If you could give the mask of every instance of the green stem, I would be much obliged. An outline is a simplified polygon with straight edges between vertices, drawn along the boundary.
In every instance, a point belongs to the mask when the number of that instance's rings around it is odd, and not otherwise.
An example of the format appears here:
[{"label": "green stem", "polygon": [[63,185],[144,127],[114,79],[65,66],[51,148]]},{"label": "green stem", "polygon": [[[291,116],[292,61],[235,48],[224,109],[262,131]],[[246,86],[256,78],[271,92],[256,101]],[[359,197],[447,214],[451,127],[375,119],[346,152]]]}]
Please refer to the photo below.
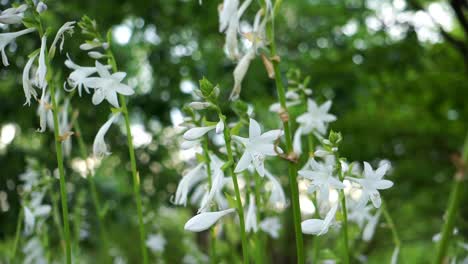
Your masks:
[{"label": "green stem", "polygon": [[391,230],[392,234],[392,238],[396,248],[400,248],[401,246],[401,241],[398,234],[397,229],[391,216],[388,211],[386,203],[383,200],[382,202],[381,209],[385,219],[388,225]]},{"label": "green stem", "polygon": [[105,220],[105,216],[102,210],[102,208],[96,187],[94,175],[88,165],[87,159],[87,155],[86,146],[83,139],[81,129],[78,120],[75,120],[73,124],[76,133],[76,137],[78,142],[80,154],[86,165],[86,171],[87,179],[89,183],[92,199],[98,218],[99,231],[101,239],[105,254],[103,255],[108,256],[108,243],[107,234],[104,222]]},{"label": "green stem", "polygon": [[452,235],[458,208],[462,197],[463,184],[462,180],[463,176],[459,177],[456,177],[451,191],[450,196],[447,212],[446,219],[443,226],[442,232],[442,236],[438,244],[436,256],[433,263],[438,264],[443,263],[445,258],[447,249]]},{"label": "green stem", "polygon": [[236,199],[237,205],[237,211],[239,216],[241,239],[242,243],[243,257],[243,264],[249,264],[249,256],[248,243],[246,234],[245,229],[245,224],[244,211],[241,199],[239,186],[238,183],[237,176],[234,172],[234,168],[235,164],[232,152],[231,141],[231,137],[228,125],[226,121],[226,117],[220,113],[220,119],[223,120],[224,126],[225,127],[224,132],[224,136],[227,152],[228,161],[231,165],[229,166],[229,170],[233,181]]},{"label": "green stem", "polygon": [[62,142],[60,137],[60,133],[58,115],[58,106],[56,101],[55,90],[55,86],[53,82],[49,82],[53,110],[52,108],[54,128],[56,154],[59,172],[60,178],[60,189],[63,221],[65,240],[66,262],[68,264],[72,263],[71,256],[71,248],[70,231],[68,211],[67,197],[66,186],[66,182],[64,170],[62,148]]},{"label": "green stem", "polygon": [[[297,263],[305,263],[304,257],[303,238],[301,226],[301,217],[299,201],[299,193],[297,179],[297,170],[295,162],[288,162],[289,182],[291,193],[291,200],[293,211],[294,225],[296,241],[297,257]],[[288,115],[288,109],[286,105],[286,95],[281,74],[279,67],[279,60],[274,60],[272,61],[274,69],[277,92],[280,104],[283,111]],[[292,154],[293,150],[291,128],[288,119],[288,118],[282,118],[286,141],[287,154]],[[274,31],[274,17],[270,25],[268,32],[270,43],[270,48],[271,56],[273,57],[277,56]],[[275,11],[279,5],[275,3]]]},{"label": "green stem", "polygon": [[[261,219],[261,215],[260,208],[262,208],[262,203],[260,190],[261,186],[261,182],[260,175],[258,175],[255,171],[254,176],[255,184],[254,189],[255,201],[257,206],[256,215],[257,223],[260,224]],[[266,261],[266,257],[264,253],[264,241],[263,239],[262,232],[259,231],[255,233],[256,239],[256,262],[259,263],[263,263]]]},{"label": "green stem", "polygon": [[[142,203],[140,191],[140,181],[137,169],[134,149],[131,130],[130,125],[130,120],[126,102],[125,96],[119,93],[119,99],[121,106],[121,111],[124,117],[127,137],[127,141],[130,159],[133,183],[133,191],[134,197],[137,207],[138,220],[139,224],[140,242],[141,253],[143,257],[143,263],[148,264],[148,254],[145,243],[146,239],[146,233],[144,224],[143,220],[142,207]],[[117,72],[118,70],[115,58],[109,47],[107,51],[108,60],[112,67],[113,72]],[[108,40],[110,45],[109,38]]]},{"label": "green stem", "polygon": [[[348,223],[347,212],[346,199],[344,191],[344,189],[340,189],[339,191],[340,197],[341,209],[343,216],[343,221],[342,227],[343,225],[342,233],[343,241],[344,259],[344,263],[348,264],[349,262],[350,264],[350,256],[348,240]],[[345,177],[342,171],[341,165],[339,157],[339,155],[337,152],[335,153],[336,165],[338,169],[338,175],[341,182],[343,182]]]},{"label": "green stem", "polygon": [[465,179],[467,173],[466,169],[468,164],[468,135],[467,135],[463,146],[461,158],[459,166],[458,170],[455,175],[453,186],[450,194],[450,198],[447,211],[446,220],[443,226],[442,235],[438,245],[436,256],[433,263],[438,264],[443,262],[449,243],[449,241],[452,235],[458,208],[460,203],[462,199],[463,187],[463,183]]},{"label": "green stem", "polygon": [[14,260],[16,256],[16,253],[19,242],[21,231],[24,215],[24,210],[21,206],[20,208],[20,212],[18,217],[15,235],[15,238],[13,248],[11,254],[11,262],[14,263]]},{"label": "green stem", "polygon": [[[211,190],[212,182],[211,161],[209,154],[209,150],[208,143],[209,139],[207,135],[205,138],[202,145],[203,151],[207,166],[207,171],[209,187]],[[217,263],[216,252],[216,233],[214,228],[213,227],[210,231],[211,240],[210,241],[210,262],[214,264]]]}]

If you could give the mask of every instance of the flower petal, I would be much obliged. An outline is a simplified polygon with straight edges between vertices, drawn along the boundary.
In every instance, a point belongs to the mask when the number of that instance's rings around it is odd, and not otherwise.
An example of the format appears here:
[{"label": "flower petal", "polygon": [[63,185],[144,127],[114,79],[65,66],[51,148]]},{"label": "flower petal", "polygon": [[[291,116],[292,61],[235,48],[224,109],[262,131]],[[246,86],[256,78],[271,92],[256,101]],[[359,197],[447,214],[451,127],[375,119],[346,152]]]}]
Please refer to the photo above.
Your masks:
[{"label": "flower petal", "polygon": [[306,220],[301,223],[302,231],[305,234],[317,235],[321,232],[324,221],[320,219],[308,219],[310,220]]},{"label": "flower petal", "polygon": [[251,118],[250,120],[249,127],[249,138],[253,139],[251,138],[257,137],[261,135],[261,129],[259,124],[258,123],[258,122]]},{"label": "flower petal", "polygon": [[235,173],[239,173],[243,171],[248,168],[248,167],[251,163],[252,159],[250,153],[246,152],[244,152],[237,164],[234,171]]},{"label": "flower petal", "polygon": [[235,208],[231,208],[226,210],[214,212],[208,212],[199,214],[193,217],[187,221],[184,227],[185,230],[195,232],[200,232],[208,229],[213,225],[221,218],[224,216],[233,212],[235,212]]}]

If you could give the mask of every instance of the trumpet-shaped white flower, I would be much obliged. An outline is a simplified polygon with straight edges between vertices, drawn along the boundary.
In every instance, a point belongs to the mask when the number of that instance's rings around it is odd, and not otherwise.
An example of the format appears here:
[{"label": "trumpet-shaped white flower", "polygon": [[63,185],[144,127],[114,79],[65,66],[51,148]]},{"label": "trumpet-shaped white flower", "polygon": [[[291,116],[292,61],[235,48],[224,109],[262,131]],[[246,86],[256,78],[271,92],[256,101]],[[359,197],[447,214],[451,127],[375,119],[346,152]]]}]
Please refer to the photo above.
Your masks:
[{"label": "trumpet-shaped white flower", "polygon": [[213,177],[211,186],[210,190],[207,195],[206,195],[202,201],[201,206],[198,211],[199,213],[207,211],[216,194],[223,188],[224,184],[224,174],[222,170],[221,169],[217,169],[212,175]]},{"label": "trumpet-shaped white flower", "polygon": [[4,66],[8,66],[9,64],[8,59],[6,55],[5,49],[12,41],[18,37],[32,32],[36,30],[33,28],[29,28],[17,32],[1,33],[0,34],[0,50],[2,58],[2,62]]},{"label": "trumpet-shaped white flower", "polygon": [[266,132],[262,134],[260,126],[254,119],[250,119],[249,130],[249,138],[245,138],[237,136],[233,136],[233,138],[242,144],[245,148],[245,150],[237,165],[236,164],[235,173],[239,173],[247,169],[252,162],[254,166],[259,175],[263,177],[265,175],[264,162],[265,156],[275,156],[282,153],[282,151],[278,146],[275,150],[274,140],[275,141],[284,133],[280,130],[273,130]]},{"label": "trumpet-shaped white flower", "polygon": [[104,99],[108,101],[113,107],[119,108],[117,93],[124,95],[130,95],[134,94],[134,90],[129,86],[120,82],[125,78],[126,74],[125,72],[118,72],[110,74],[107,68],[96,60],[96,67],[98,74],[99,72],[100,77],[92,77],[88,78],[87,83],[88,88],[94,88],[95,90],[92,100],[93,104],[96,105],[100,104]]},{"label": "trumpet-shaped white flower", "polygon": [[308,103],[307,104],[308,108],[307,112],[299,116],[296,120],[302,128],[302,134],[308,134],[315,131],[322,135],[326,133],[327,128],[327,124],[336,120],[336,117],[328,112],[333,102],[328,101],[323,104],[319,106],[312,99],[308,99]]},{"label": "trumpet-shaped white flower", "polygon": [[226,36],[226,45],[227,51],[229,58],[234,59],[239,57],[238,53],[238,39],[237,35],[239,30],[239,21],[245,11],[252,1],[253,0],[248,0],[244,1],[238,9],[239,4],[239,0],[224,0],[223,4],[220,6],[219,13],[219,32],[225,32]]},{"label": "trumpet-shaped white flower", "polygon": [[235,212],[235,208],[232,208],[221,211],[211,212],[207,212],[201,213],[195,216],[188,220],[184,227],[185,230],[193,232],[200,232],[208,229],[213,225],[221,218],[231,213]]},{"label": "trumpet-shaped white flower", "polygon": [[112,124],[120,115],[120,113],[119,113],[112,115],[112,116],[99,130],[95,137],[93,145],[93,150],[94,156],[101,157],[105,155],[110,155],[111,153],[109,152],[105,141],[104,138],[107,132]]},{"label": "trumpet-shaped white flower", "polygon": [[379,210],[376,214],[369,219],[363,231],[362,236],[363,241],[370,241],[372,238],[374,234],[381,215],[381,211]]},{"label": "trumpet-shaped white flower", "polygon": [[47,86],[46,74],[47,74],[46,54],[45,54],[47,46],[47,36],[44,35],[41,40],[41,45],[38,62],[38,67],[36,72],[35,81],[35,85],[39,88],[44,90]]},{"label": "trumpet-shaped white flower", "polygon": [[174,204],[178,205],[182,205],[186,206],[188,194],[192,188],[202,180],[207,177],[207,176],[204,170],[204,165],[205,164],[201,163],[187,173],[180,181],[177,188],[174,200]]},{"label": "trumpet-shaped white flower", "polygon": [[311,219],[303,221],[301,225],[302,227],[302,232],[305,234],[317,235],[319,236],[324,234],[327,233],[331,225],[336,213],[339,204],[335,204],[327,214],[324,220],[320,219]]},{"label": "trumpet-shaped white flower", "polygon": [[50,96],[49,91],[45,92],[46,90],[47,89],[43,89],[43,91],[39,104],[37,111],[38,116],[39,114],[40,124],[40,128],[36,130],[41,133],[46,131],[48,122],[50,123],[49,119],[50,120],[52,120],[52,116],[53,116],[51,109],[50,100]]},{"label": "trumpet-shaped white flower", "polygon": [[393,182],[389,180],[384,180],[383,177],[388,169],[388,163],[384,164],[374,171],[369,163],[364,162],[364,178],[347,177],[351,180],[361,185],[362,189],[362,194],[359,202],[359,206],[364,206],[370,199],[375,208],[379,208],[381,205],[381,200],[379,190],[387,189],[393,187]]},{"label": "trumpet-shaped white flower", "polygon": [[37,93],[34,88],[32,82],[30,78],[30,74],[31,68],[37,56],[37,54],[36,54],[30,58],[29,59],[26,64],[23,71],[22,80],[23,84],[23,88],[25,95],[26,100],[25,105],[30,105],[32,96],[37,97]]},{"label": "trumpet-shaped white flower", "polygon": [[246,74],[251,62],[255,57],[255,52],[257,52],[253,49],[250,49],[241,59],[235,68],[233,73],[234,81],[234,86],[230,96],[230,100],[234,100],[238,99],[241,91],[241,88],[242,82]]},{"label": "trumpet-shaped white flower", "polygon": [[319,190],[319,202],[328,201],[329,197],[329,188],[338,189],[342,189],[346,186],[343,183],[333,176],[333,165],[326,163],[320,163],[314,160],[315,159],[310,159],[308,164],[310,167],[310,169],[304,169],[299,171],[298,174],[302,177],[311,181],[311,184],[309,188],[310,193]]},{"label": "trumpet-shaped white flower", "polygon": [[166,244],[167,243],[165,238],[160,234],[152,234],[150,235],[149,235],[146,241],[146,246],[154,253],[158,253],[163,252]]},{"label": "trumpet-shaped white flower", "polygon": [[249,198],[249,204],[245,219],[245,226],[246,232],[252,232],[250,231],[256,232],[258,231],[257,214],[256,216],[257,207],[256,209],[255,199],[254,195],[251,194]]},{"label": "trumpet-shaped white flower", "polygon": [[16,7],[9,8],[5,10],[0,13],[0,23],[5,24],[17,24],[22,22],[24,12],[25,12],[28,7],[26,4],[24,4],[14,8]]},{"label": "trumpet-shaped white flower", "polygon": [[59,29],[49,50],[49,55],[50,53],[52,57],[55,52],[56,48],[56,44],[60,41],[60,47],[59,45],[60,51],[61,52],[62,52],[65,38],[65,33],[73,34],[73,32],[74,26],[76,22],[74,21],[71,21],[64,23],[60,29]]},{"label": "trumpet-shaped white flower", "polygon": [[260,222],[259,227],[261,230],[268,234],[273,238],[275,239],[279,238],[279,232],[281,228],[281,226],[280,219],[277,217],[270,217],[266,218]]},{"label": "trumpet-shaped white flower", "polygon": [[202,137],[207,133],[212,130],[216,129],[216,126],[208,126],[206,127],[195,127],[188,130],[184,133],[183,137],[185,140],[192,141],[197,140]]},{"label": "trumpet-shaped white flower", "polygon": [[270,171],[265,170],[265,174],[268,179],[269,179],[271,186],[269,201],[270,204],[275,208],[279,210],[281,210],[285,208],[287,203],[285,194],[282,187],[280,182],[276,179],[276,177],[269,172]]},{"label": "trumpet-shaped white flower", "polygon": [[[71,59],[67,53],[67,59],[65,62],[65,64],[68,68],[73,70],[69,76],[67,80],[68,85],[70,88],[69,90],[64,84],[64,89],[69,92],[77,88],[79,96],[81,96],[81,92],[82,88],[89,94],[88,83],[89,79],[88,77],[97,72],[97,67],[88,67],[80,66],[74,63]],[[111,67],[107,65],[106,68],[108,69]]]}]

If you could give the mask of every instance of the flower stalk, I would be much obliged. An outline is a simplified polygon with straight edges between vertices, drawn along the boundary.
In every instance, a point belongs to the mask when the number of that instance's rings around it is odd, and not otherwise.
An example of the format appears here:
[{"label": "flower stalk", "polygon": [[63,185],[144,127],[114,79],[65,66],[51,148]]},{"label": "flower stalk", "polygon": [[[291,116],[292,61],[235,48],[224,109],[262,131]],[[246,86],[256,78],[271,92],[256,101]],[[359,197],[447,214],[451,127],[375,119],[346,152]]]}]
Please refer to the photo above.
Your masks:
[{"label": "flower stalk", "polygon": [[468,162],[468,134],[463,147],[461,160],[458,160],[460,164],[456,164],[458,168],[454,178],[454,182],[452,188],[447,209],[446,218],[442,230],[442,236],[437,246],[437,252],[433,262],[435,264],[443,263],[444,261],[451,237],[452,236],[458,209],[463,196],[463,184],[467,174],[466,169],[466,165]]},{"label": "flower stalk", "polygon": [[[130,119],[127,107],[125,96],[119,93],[119,100],[121,107],[121,111],[124,117],[127,139],[128,148],[130,159],[132,176],[133,184],[133,193],[134,197],[137,207],[138,220],[139,224],[140,242],[141,253],[143,258],[143,263],[146,264],[148,263],[148,253],[145,245],[146,237],[146,233],[144,224],[143,219],[142,206],[142,202],[140,190],[140,181],[138,173],[136,164],[135,153],[130,125]],[[107,50],[108,61],[112,68],[113,72],[117,72],[118,70],[115,58],[112,52],[109,47]],[[110,43],[110,38],[108,38],[108,43]]]},{"label": "flower stalk", "polygon": [[[292,205],[296,243],[297,257],[297,263],[304,263],[305,261],[304,257],[303,238],[301,226],[301,217],[299,201],[299,193],[297,179],[297,170],[296,165],[293,161],[289,161],[288,166],[289,182],[291,194],[291,201]],[[286,94],[279,66],[279,60],[272,60],[275,75],[274,76],[279,100],[282,111],[281,117],[283,125],[286,142],[287,157],[294,155],[293,150],[291,127],[290,126],[288,114],[288,108],[286,104]],[[276,1],[271,22],[267,28],[267,33],[270,45],[270,52],[271,57],[277,57],[277,54],[275,40],[274,21],[277,10],[282,2],[280,1]]]},{"label": "flower stalk", "polygon": [[228,125],[226,121],[226,117],[221,113],[218,108],[218,114],[220,119],[224,124],[225,128],[223,132],[226,148],[229,167],[229,171],[233,180],[237,206],[237,210],[239,217],[240,229],[242,245],[243,257],[243,264],[249,264],[249,255],[248,244],[245,227],[244,209],[243,208],[240,192],[237,176],[234,171],[234,167],[235,165],[232,151],[231,138],[230,129],[229,131]]}]

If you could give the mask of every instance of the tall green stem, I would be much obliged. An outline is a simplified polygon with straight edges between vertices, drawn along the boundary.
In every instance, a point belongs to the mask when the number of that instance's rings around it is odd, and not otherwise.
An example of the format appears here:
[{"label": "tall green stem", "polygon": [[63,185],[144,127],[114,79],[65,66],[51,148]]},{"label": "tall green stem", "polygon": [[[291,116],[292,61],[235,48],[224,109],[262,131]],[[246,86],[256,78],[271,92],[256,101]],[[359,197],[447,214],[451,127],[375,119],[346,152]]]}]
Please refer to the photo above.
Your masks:
[{"label": "tall green stem", "polygon": [[[208,144],[209,139],[207,135],[204,140],[202,145],[203,147],[203,151],[207,166],[207,171],[209,187],[211,190],[212,182],[211,161],[209,153],[209,149]],[[216,233],[214,228],[212,228],[210,232],[211,237],[210,244],[210,262],[215,264],[216,262],[217,264],[216,251]]]},{"label": "tall green stem", "polygon": [[468,158],[468,135],[466,135],[465,142],[462,151],[462,155],[459,166],[455,175],[453,186],[450,195],[449,203],[448,205],[446,219],[443,226],[442,232],[442,236],[439,242],[437,249],[436,257],[433,263],[438,264],[443,263],[449,243],[450,239],[452,235],[458,208],[460,203],[462,199],[463,187],[463,183],[466,177],[467,172]]},{"label": "tall green stem", "polygon": [[20,208],[20,212],[17,221],[16,231],[15,234],[15,238],[12,251],[11,254],[11,261],[13,264],[16,256],[16,253],[19,242],[23,220],[24,216],[24,210],[21,206]]},{"label": "tall green stem", "polygon": [[58,106],[56,101],[55,90],[55,86],[53,82],[49,82],[50,91],[52,102],[52,108],[54,128],[56,154],[59,172],[60,178],[60,187],[61,199],[62,211],[64,230],[65,240],[66,262],[68,264],[72,263],[71,256],[71,248],[70,231],[68,211],[66,184],[63,161],[62,143],[59,126],[58,113]]},{"label": "tall green stem", "polygon": [[86,146],[84,142],[78,120],[75,120],[73,124],[76,133],[76,137],[78,142],[80,154],[86,165],[86,171],[87,179],[89,183],[92,199],[98,218],[99,231],[100,235],[102,241],[105,254],[103,255],[107,256],[108,243],[107,234],[104,222],[105,218],[100,201],[97,190],[94,176],[91,170],[88,165],[87,158],[88,154],[87,153]]},{"label": "tall green stem", "polygon": [[[296,241],[297,257],[298,263],[304,263],[304,257],[303,238],[301,226],[301,217],[299,201],[299,193],[297,179],[297,170],[295,162],[288,162],[289,179],[289,183],[291,191],[291,200],[293,211],[294,225]],[[282,111],[284,111],[285,116],[282,120],[285,134],[287,153],[289,154],[293,154],[292,136],[291,129],[289,122],[288,109],[286,105],[286,94],[279,66],[279,60],[276,59],[272,61],[274,69],[277,92]],[[273,57],[277,56],[274,31],[274,16],[268,29],[268,38],[270,42],[270,48],[271,56]],[[275,11],[279,6],[279,0],[275,5]]]},{"label": "tall green stem", "polygon": [[[257,206],[256,215],[257,223],[259,224],[261,220],[261,215],[260,208],[262,208],[262,203],[260,190],[261,186],[261,181],[260,176],[259,174],[255,172],[254,174],[255,186],[254,188],[255,202]],[[264,247],[265,243],[264,238],[263,240],[262,232],[259,231],[255,233],[256,239],[256,248],[255,246],[256,254],[256,262],[261,264],[266,262],[265,249]]]},{"label": "tall green stem", "polygon": [[382,203],[381,209],[385,219],[388,225],[391,230],[392,234],[392,238],[396,248],[399,249],[401,246],[401,241],[398,234],[397,229],[391,216],[388,211],[386,203],[383,200]]},{"label": "tall green stem", "polygon": [[[127,137],[127,142],[129,153],[131,165],[131,169],[133,182],[133,191],[134,197],[137,207],[138,220],[139,224],[140,242],[141,253],[143,257],[143,263],[146,264],[148,263],[148,255],[145,243],[146,239],[146,233],[144,224],[143,220],[142,207],[142,203],[140,189],[140,181],[137,169],[134,149],[132,135],[130,125],[130,120],[126,102],[125,96],[119,93],[119,99],[121,106],[121,111],[124,117]],[[110,49],[107,49],[107,55],[109,59],[109,63],[111,64],[113,72],[117,72],[118,70],[115,58],[113,54]]]},{"label": "tall green stem", "polygon": [[237,176],[234,172],[234,168],[235,164],[232,152],[231,141],[231,137],[228,125],[226,121],[226,117],[220,113],[220,119],[223,120],[224,126],[225,127],[224,132],[224,136],[227,152],[228,161],[231,165],[229,166],[229,170],[233,181],[236,199],[237,205],[237,210],[239,217],[241,238],[242,244],[243,256],[244,264],[249,264],[249,256],[248,243],[245,228],[245,224],[244,211],[241,199],[240,191],[238,183]]},{"label": "tall green stem", "polygon": [[[339,190],[340,197],[341,209],[343,217],[342,225],[343,227],[342,232],[343,244],[344,258],[343,256],[344,262],[346,264],[350,263],[350,255],[348,241],[348,221],[347,214],[346,197],[344,192],[344,188]],[[336,153],[335,157],[337,166],[339,170],[338,171],[338,175],[341,182],[343,182],[345,177],[342,171],[341,164],[340,162],[338,153]]]}]

